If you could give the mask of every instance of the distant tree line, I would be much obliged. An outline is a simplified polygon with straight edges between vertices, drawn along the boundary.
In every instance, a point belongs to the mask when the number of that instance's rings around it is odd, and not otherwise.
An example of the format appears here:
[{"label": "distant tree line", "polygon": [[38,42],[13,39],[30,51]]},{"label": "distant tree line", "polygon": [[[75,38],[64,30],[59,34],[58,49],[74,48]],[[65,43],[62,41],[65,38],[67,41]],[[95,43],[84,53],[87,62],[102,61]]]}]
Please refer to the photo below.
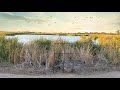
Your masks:
[{"label": "distant tree line", "polygon": [[120,34],[120,30],[117,30],[116,33],[112,33],[102,32],[86,32],[82,33],[84,32],[70,33],[64,33],[62,32],[56,33],[42,32],[31,32],[27,31],[21,32],[8,32],[0,31],[0,35],[4,34],[7,35],[17,35],[28,34],[41,35],[58,35],[71,36],[79,36],[83,35],[96,34],[107,34],[111,35]]}]

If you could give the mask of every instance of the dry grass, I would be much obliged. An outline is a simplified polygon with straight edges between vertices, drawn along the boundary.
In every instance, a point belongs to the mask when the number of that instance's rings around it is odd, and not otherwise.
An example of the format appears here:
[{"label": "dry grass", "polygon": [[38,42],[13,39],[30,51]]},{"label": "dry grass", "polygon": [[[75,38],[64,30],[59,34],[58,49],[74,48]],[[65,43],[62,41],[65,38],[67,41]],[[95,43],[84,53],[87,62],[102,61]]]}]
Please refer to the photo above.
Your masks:
[{"label": "dry grass", "polygon": [[[107,63],[111,63],[114,65],[119,65],[120,61],[120,40],[119,42],[120,37],[118,36],[106,36],[102,35],[100,36],[91,36],[93,37],[86,39],[83,35],[83,37],[82,41],[79,41],[70,45],[68,44],[64,44],[68,42],[63,41],[60,39],[55,41],[51,41],[42,39],[34,41],[28,44],[24,45],[19,44],[17,40],[15,39],[6,40],[6,39],[2,37],[0,40],[0,53],[1,51],[0,58],[1,56],[2,60],[6,60],[6,58],[8,62],[15,64],[23,64],[23,67],[27,66],[26,65],[30,66],[34,66],[38,68],[44,67],[46,71],[47,70],[57,64],[61,63],[65,60],[79,60],[80,62],[84,62],[84,64],[91,64],[96,59],[94,58],[98,58],[98,62],[99,60],[103,60],[107,62]],[[98,38],[100,43],[99,45],[96,45],[91,42],[91,38],[96,39],[94,38]],[[111,42],[109,41],[110,39],[111,41]],[[56,55],[54,54],[57,53]],[[67,53],[69,54],[64,54]],[[2,43],[3,42],[5,43]],[[56,44],[57,43],[59,44]]]}]

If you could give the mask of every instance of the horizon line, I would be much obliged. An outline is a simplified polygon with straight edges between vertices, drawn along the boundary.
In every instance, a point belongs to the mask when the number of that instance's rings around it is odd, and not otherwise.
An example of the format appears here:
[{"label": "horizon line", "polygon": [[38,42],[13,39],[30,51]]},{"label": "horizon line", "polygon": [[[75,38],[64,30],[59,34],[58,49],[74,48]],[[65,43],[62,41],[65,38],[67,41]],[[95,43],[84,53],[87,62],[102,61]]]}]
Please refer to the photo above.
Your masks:
[{"label": "horizon line", "polygon": [[85,32],[87,31],[83,32],[84,31],[80,32],[81,31],[77,32],[48,32],[38,31],[40,32],[36,31],[1,31],[0,29],[0,32],[36,32],[40,33],[38,32],[45,33],[117,33],[115,32],[102,32],[104,31],[98,32]]}]

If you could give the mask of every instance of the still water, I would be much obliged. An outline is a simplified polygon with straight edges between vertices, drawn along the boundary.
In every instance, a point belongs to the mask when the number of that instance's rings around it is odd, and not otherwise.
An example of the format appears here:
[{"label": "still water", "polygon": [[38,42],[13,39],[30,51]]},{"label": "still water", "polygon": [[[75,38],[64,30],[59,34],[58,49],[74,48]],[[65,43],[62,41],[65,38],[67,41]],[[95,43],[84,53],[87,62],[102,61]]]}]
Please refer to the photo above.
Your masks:
[{"label": "still water", "polygon": [[51,35],[16,35],[14,36],[6,36],[6,38],[18,38],[18,41],[23,43],[27,43],[33,40],[41,38],[45,38],[51,40],[56,40],[60,38],[63,40],[70,42],[75,42],[79,40],[80,40],[80,36],[65,36]]}]

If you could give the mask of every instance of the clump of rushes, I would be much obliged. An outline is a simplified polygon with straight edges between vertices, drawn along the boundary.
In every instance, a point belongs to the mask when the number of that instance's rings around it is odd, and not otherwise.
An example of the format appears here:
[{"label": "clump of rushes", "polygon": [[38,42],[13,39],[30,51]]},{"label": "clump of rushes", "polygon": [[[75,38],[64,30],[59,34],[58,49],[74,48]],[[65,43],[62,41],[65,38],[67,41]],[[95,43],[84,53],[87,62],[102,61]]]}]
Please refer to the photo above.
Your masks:
[{"label": "clump of rushes", "polygon": [[39,48],[46,48],[44,49],[49,50],[51,45],[51,40],[48,40],[43,38],[39,38],[39,39],[34,40],[30,43],[31,45],[34,44],[39,46]]},{"label": "clump of rushes", "polygon": [[15,54],[15,50],[18,48],[21,48],[22,46],[22,44],[18,42],[18,39],[17,38],[7,39],[6,40],[5,36],[1,36],[3,37],[0,37],[0,58],[1,58],[7,61],[12,62],[13,62],[13,58],[11,58],[11,54],[14,52]]}]

